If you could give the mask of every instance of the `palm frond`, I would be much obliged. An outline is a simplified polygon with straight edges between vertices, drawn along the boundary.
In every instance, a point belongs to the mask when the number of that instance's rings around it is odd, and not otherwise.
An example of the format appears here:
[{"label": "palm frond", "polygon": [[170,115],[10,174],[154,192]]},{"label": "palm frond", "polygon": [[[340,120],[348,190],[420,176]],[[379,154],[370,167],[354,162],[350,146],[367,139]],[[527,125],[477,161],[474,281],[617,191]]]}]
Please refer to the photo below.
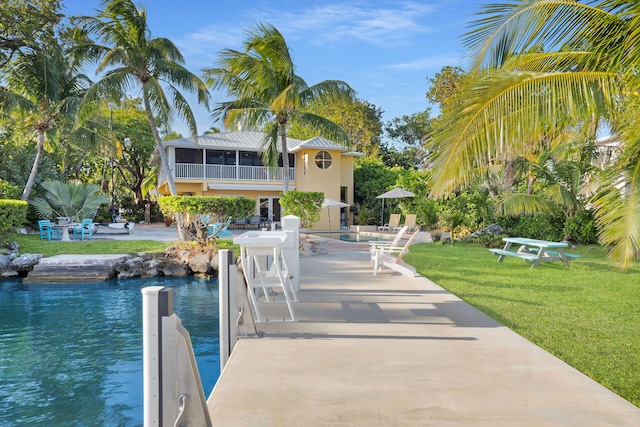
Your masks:
[{"label": "palm frond", "polygon": [[502,193],[496,202],[495,207],[495,213],[500,216],[516,216],[521,214],[552,213],[553,211],[554,205],[547,200],[544,196],[519,193]]}]

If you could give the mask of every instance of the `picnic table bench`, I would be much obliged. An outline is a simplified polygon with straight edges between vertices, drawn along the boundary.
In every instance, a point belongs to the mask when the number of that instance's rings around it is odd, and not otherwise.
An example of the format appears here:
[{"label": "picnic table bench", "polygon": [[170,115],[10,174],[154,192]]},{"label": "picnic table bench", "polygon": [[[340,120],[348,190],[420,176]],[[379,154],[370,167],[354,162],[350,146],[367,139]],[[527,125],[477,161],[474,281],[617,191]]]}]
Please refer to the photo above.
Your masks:
[{"label": "picnic table bench", "polygon": [[[569,268],[569,260],[582,257],[580,255],[565,253],[564,249],[569,245],[565,242],[555,242],[533,239],[514,237],[516,238],[503,238],[505,245],[503,249],[491,249],[489,250],[499,257],[498,262],[502,262],[506,256],[511,256],[520,258],[526,261],[532,261],[532,268],[537,267],[540,262],[547,262],[562,261],[565,266]],[[514,251],[511,248],[513,244],[519,245],[518,249]]]}]

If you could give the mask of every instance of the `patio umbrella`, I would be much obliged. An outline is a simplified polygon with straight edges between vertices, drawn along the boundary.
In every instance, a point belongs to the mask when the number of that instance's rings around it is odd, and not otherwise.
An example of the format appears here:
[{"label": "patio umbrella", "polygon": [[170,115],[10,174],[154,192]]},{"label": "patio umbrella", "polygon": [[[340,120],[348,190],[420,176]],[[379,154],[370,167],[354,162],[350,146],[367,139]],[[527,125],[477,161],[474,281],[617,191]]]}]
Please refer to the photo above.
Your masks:
[{"label": "patio umbrella", "polygon": [[380,195],[376,197],[382,199],[382,212],[381,225],[384,225],[384,215],[385,199],[390,198],[400,198],[413,197],[416,195],[411,192],[398,187],[395,188]]},{"label": "patio umbrella", "polygon": [[349,207],[350,205],[346,203],[329,198],[325,198],[321,206],[327,208],[329,221],[329,230],[331,233],[330,216],[330,208],[334,207],[338,207],[340,208],[345,207]]}]

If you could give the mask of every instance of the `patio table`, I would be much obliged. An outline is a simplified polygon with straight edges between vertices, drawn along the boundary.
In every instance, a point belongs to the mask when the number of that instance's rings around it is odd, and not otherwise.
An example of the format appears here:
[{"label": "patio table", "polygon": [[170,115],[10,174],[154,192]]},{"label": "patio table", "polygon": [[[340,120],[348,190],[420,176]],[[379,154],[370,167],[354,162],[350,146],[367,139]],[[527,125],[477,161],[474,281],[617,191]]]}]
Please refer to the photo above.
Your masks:
[{"label": "patio table", "polygon": [[80,225],[80,223],[69,223],[61,224],[57,223],[53,223],[51,224],[53,228],[60,228],[61,230],[61,241],[70,241],[69,229]]},{"label": "patio table", "polygon": [[[503,249],[491,249],[489,250],[499,257],[498,262],[502,262],[506,256],[514,256],[532,262],[532,268],[536,267],[542,262],[548,262],[561,261],[567,267],[569,267],[569,260],[581,257],[578,255],[565,253],[564,249],[569,245],[565,242],[556,242],[517,237],[512,238],[503,238],[505,245]],[[519,245],[517,250],[511,249],[514,244]]]}]

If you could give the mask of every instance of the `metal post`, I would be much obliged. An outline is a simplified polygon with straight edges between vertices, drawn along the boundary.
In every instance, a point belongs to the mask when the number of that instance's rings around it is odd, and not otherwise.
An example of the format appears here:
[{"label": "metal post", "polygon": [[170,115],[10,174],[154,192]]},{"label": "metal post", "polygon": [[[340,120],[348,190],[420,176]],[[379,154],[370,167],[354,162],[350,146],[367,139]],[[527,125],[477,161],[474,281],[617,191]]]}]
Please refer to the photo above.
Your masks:
[{"label": "metal post", "polygon": [[145,427],[152,427],[161,426],[162,414],[162,356],[161,350],[162,346],[162,316],[167,316],[173,313],[173,289],[165,289],[162,285],[142,288],[143,302],[143,393],[144,397],[143,410]]}]

